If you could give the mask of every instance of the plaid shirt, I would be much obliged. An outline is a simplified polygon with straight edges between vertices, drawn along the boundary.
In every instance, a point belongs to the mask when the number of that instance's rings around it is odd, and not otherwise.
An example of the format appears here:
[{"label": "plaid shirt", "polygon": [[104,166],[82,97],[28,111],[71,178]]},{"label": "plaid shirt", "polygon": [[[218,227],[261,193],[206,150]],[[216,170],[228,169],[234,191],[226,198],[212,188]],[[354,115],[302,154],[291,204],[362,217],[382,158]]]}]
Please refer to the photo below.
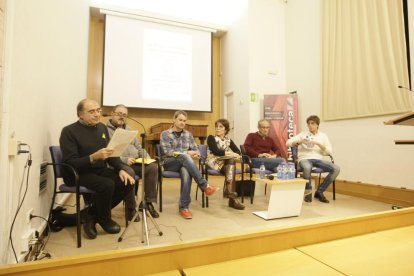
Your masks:
[{"label": "plaid shirt", "polygon": [[194,151],[198,151],[198,147],[191,132],[184,130],[179,137],[174,133],[173,128],[169,128],[171,129],[166,130],[161,133],[160,144],[165,157],[172,157],[174,152],[186,153],[190,150]]}]

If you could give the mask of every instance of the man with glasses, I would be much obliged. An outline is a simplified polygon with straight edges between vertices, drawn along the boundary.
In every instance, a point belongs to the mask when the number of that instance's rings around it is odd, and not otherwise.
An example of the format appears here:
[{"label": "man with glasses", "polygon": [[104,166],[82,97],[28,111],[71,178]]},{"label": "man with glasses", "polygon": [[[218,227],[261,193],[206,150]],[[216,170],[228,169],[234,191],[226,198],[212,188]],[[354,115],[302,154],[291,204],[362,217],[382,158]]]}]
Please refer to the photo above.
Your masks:
[{"label": "man with glasses", "polygon": [[280,157],[280,151],[276,144],[272,138],[268,136],[270,127],[270,124],[267,120],[263,119],[258,121],[258,132],[253,133],[249,133],[246,138],[244,143],[244,147],[247,155],[251,157],[252,163],[253,168],[259,168],[263,164],[267,170],[277,172],[277,166],[282,163],[285,162],[285,158]]},{"label": "man with glasses", "polygon": [[[145,180],[144,186],[145,188],[145,197],[147,205],[147,209],[153,218],[158,218],[159,216],[152,203],[157,201],[157,196],[156,187],[158,179],[158,165],[154,162],[144,166]],[[135,137],[120,157],[122,161],[133,169],[136,174],[142,177],[142,165],[137,163],[136,164],[136,159],[145,156],[145,158],[150,158],[146,150],[142,148],[141,143]],[[111,118],[106,124],[111,138],[117,128],[122,128],[128,130],[130,130],[129,126],[125,123],[128,116],[128,110],[125,105],[119,104],[114,107],[111,114]],[[136,212],[136,208],[135,191],[133,191],[125,198],[125,202],[127,209],[127,219],[131,220],[134,216]],[[138,215],[135,221],[139,221],[139,217]],[[142,210],[142,202],[140,205],[140,210]]]},{"label": "man with glasses", "polygon": [[[82,99],[77,106],[77,113],[79,120],[63,128],[60,137],[60,145],[62,153],[62,162],[73,166],[79,175],[79,185],[84,186],[95,191],[91,198],[92,202],[92,206],[82,215],[84,232],[88,238],[95,239],[97,235],[97,231],[94,224],[98,223],[107,233],[115,234],[120,232],[120,225],[111,219],[111,209],[119,204],[132,189],[135,182],[134,174],[130,168],[122,162],[119,157],[110,157],[114,150],[107,147],[109,140],[109,134],[106,126],[100,122],[101,113],[101,109],[99,105],[96,101],[89,99]],[[63,168],[64,180],[68,185],[75,185],[73,174]]]}]

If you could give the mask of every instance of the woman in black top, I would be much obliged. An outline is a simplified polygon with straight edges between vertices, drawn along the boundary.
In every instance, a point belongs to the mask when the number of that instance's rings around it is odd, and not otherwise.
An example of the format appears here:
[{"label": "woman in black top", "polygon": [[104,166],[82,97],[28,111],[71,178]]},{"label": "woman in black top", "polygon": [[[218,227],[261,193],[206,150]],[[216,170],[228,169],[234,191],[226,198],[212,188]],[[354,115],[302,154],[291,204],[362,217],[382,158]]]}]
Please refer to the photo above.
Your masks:
[{"label": "woman in black top", "polygon": [[225,175],[225,187],[224,194],[228,196],[229,200],[229,207],[242,210],[246,207],[238,201],[237,197],[235,177],[236,168],[235,164],[237,160],[241,160],[240,151],[232,140],[227,135],[230,129],[228,119],[220,119],[215,122],[215,135],[208,135],[207,142],[210,152],[206,162],[211,169],[219,170],[223,174]]}]

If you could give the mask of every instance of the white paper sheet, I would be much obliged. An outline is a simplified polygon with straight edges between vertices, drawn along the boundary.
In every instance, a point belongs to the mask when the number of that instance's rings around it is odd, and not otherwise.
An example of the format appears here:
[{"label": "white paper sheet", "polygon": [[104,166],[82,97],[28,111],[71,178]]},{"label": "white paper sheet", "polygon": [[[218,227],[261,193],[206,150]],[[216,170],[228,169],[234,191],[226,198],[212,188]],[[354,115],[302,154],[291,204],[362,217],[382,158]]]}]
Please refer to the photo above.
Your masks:
[{"label": "white paper sheet", "polygon": [[137,136],[138,132],[137,130],[127,130],[119,128],[117,128],[114,133],[107,147],[108,148],[114,149],[114,151],[111,155],[110,157],[117,157],[121,156],[121,155],[136,136]]}]

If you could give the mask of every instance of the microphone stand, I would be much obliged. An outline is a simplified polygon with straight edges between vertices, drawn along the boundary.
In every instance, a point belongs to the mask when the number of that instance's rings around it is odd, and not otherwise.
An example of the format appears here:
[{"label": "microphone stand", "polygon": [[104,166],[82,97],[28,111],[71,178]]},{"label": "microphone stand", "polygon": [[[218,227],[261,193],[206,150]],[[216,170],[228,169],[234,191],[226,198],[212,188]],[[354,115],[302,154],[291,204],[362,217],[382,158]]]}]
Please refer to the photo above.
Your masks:
[{"label": "microphone stand", "polygon": [[[149,232],[148,230],[147,215],[157,230],[159,235],[162,236],[163,234],[158,225],[152,216],[148,211],[147,206],[145,194],[145,161],[147,155],[145,149],[145,143],[146,133],[145,128],[140,122],[130,117],[126,117],[139,124],[143,128],[144,132],[140,134],[141,138],[142,138],[140,154],[142,158],[141,170],[142,188],[141,194],[142,198],[142,236],[141,243],[144,243],[146,241],[148,247],[149,245]],[[129,223],[126,227],[119,238],[118,237],[118,242],[121,242],[129,227],[133,223]],[[139,214],[139,210],[130,221],[133,222]]]}]

